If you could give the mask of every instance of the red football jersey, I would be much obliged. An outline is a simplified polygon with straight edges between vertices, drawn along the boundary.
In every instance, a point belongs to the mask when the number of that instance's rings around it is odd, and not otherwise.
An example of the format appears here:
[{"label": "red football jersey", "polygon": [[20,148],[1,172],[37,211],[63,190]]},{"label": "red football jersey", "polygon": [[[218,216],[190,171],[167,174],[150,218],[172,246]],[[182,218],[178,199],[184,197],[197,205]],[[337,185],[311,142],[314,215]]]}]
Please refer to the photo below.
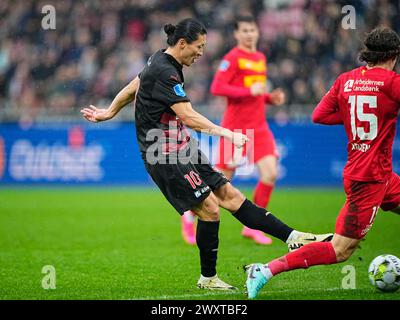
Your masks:
[{"label": "red football jersey", "polygon": [[343,176],[349,179],[359,181],[384,181],[392,171],[392,148],[396,130],[396,123],[398,114],[400,98],[400,76],[394,72],[378,67],[369,69],[364,66],[340,75],[330,90],[324,97],[313,112],[313,121],[325,124],[338,124],[343,123],[348,137],[348,160],[344,169]]},{"label": "red football jersey", "polygon": [[228,105],[222,120],[221,125],[230,129],[264,129],[268,127],[266,120],[266,110],[265,103],[269,102],[269,94],[256,96],[252,96],[250,90],[251,85],[257,82],[266,83],[267,71],[265,55],[258,51],[253,53],[245,51],[237,47],[235,47],[225,55],[214,77],[211,87],[211,94],[227,97]]}]

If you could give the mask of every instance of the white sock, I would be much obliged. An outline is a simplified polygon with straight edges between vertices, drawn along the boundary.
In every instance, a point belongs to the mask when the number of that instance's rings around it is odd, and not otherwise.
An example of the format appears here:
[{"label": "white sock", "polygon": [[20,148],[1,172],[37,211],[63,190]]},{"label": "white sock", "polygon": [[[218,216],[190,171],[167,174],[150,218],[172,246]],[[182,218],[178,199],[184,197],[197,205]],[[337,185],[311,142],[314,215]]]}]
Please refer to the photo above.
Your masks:
[{"label": "white sock", "polygon": [[209,280],[213,279],[217,277],[217,274],[211,277],[206,277],[202,275],[200,277],[199,281]]},{"label": "white sock", "polygon": [[286,243],[288,243],[293,240],[297,238],[300,235],[304,233],[294,230],[290,233],[290,234],[287,240],[286,239]]},{"label": "white sock", "polygon": [[261,271],[265,277],[266,277],[268,281],[269,280],[273,277],[273,275],[270,270],[267,263],[266,265],[265,263],[261,269]]}]

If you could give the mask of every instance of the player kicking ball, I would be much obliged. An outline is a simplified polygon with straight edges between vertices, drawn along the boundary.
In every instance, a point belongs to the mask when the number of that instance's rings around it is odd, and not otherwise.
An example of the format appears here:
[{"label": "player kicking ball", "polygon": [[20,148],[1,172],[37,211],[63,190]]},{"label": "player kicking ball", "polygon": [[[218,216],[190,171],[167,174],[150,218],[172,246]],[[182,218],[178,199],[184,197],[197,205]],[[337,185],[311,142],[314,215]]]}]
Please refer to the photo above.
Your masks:
[{"label": "player kicking ball", "polygon": [[273,277],[280,273],[301,268],[306,268],[316,265],[326,265],[340,263],[348,259],[371,228],[379,208],[385,211],[400,212],[400,177],[392,171],[392,149],[400,103],[400,76],[393,71],[400,53],[400,39],[396,32],[386,27],[379,27],[369,32],[364,41],[364,46],[359,57],[360,61],[364,61],[368,64],[340,75],[331,88],[314,110],[312,116],[313,122],[328,125],[343,124],[348,138],[348,159],[343,172],[346,201],[337,218],[334,237],[331,242],[307,244],[298,250],[265,264],[258,263],[247,266],[247,277],[246,286],[248,298],[255,298],[263,286]]},{"label": "player kicking ball", "polygon": [[146,169],[165,197],[180,215],[189,210],[195,213],[198,218],[196,240],[200,255],[200,266],[201,274],[196,286],[200,288],[215,290],[235,290],[236,288],[219,279],[216,269],[219,240],[220,207],[230,211],[235,218],[248,227],[265,232],[287,243],[290,248],[296,248],[309,242],[330,240],[333,234],[319,235],[299,232],[283,223],[271,213],[251,202],[219,172],[213,169],[208,160],[198,148],[197,142],[190,136],[186,127],[205,133],[229,139],[236,147],[241,148],[248,140],[247,136],[216,125],[194,110],[184,90],[183,66],[189,67],[202,56],[206,43],[206,29],[201,23],[193,19],[184,19],[175,26],[170,24],[163,26],[167,36],[168,48],[160,50],[153,54],[140,74],[117,95],[108,109],[100,109],[93,106],[80,110],[88,121],[97,122],[111,119],[126,105],[136,99],[135,106],[135,123],[137,140]]}]

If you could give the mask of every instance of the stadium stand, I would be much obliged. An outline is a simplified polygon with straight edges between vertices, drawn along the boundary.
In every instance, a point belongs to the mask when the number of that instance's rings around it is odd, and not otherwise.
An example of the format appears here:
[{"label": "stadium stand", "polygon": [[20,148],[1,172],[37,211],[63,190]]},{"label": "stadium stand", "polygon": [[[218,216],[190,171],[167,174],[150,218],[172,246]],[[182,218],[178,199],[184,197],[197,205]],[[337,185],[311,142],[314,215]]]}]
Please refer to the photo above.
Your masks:
[{"label": "stadium stand", "polygon": [[[308,116],[312,107],[324,94],[338,74],[353,67],[358,58],[355,54],[360,44],[356,39],[366,31],[379,24],[387,25],[398,31],[400,27],[399,2],[394,0],[321,1],[301,0],[276,0],[272,1],[208,0],[193,1],[185,0],[98,0],[77,1],[1,0],[0,5],[0,121],[38,121],[81,117],[78,110],[83,106],[90,104],[105,106],[126,83],[140,72],[149,55],[165,43],[165,36],[161,29],[163,24],[192,16],[200,18],[208,27],[208,44],[205,55],[186,75],[188,94],[200,111],[215,119],[221,115],[224,104],[222,99],[213,97],[209,93],[210,82],[222,56],[233,44],[231,28],[235,13],[251,13],[257,17],[261,33],[259,47],[268,57],[269,88],[283,87],[288,97],[287,106],[270,114],[275,116],[297,118]],[[44,30],[41,26],[43,5],[53,4],[56,11],[56,30]],[[357,13],[356,30],[347,30],[342,28],[340,21],[345,15],[342,11],[343,5],[353,5]],[[121,119],[133,119],[133,112],[129,110],[121,115]]]}]

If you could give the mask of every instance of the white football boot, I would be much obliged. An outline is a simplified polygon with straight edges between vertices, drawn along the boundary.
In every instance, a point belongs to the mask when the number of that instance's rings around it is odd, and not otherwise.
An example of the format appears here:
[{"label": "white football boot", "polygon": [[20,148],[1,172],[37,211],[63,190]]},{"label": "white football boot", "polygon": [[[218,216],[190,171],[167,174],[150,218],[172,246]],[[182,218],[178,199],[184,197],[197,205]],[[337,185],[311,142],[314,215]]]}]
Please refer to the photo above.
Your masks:
[{"label": "white football boot", "polygon": [[212,277],[205,277],[201,275],[197,283],[197,287],[201,289],[216,290],[222,290],[228,291],[233,290],[237,290],[237,288],[233,286],[226,283],[220,279],[219,279],[217,275],[216,275]]},{"label": "white football boot", "polygon": [[288,240],[287,243],[288,247],[288,251],[291,252],[296,250],[307,244],[315,242],[327,242],[331,241],[333,237],[333,233],[323,234],[302,233],[298,233],[293,239]]}]

